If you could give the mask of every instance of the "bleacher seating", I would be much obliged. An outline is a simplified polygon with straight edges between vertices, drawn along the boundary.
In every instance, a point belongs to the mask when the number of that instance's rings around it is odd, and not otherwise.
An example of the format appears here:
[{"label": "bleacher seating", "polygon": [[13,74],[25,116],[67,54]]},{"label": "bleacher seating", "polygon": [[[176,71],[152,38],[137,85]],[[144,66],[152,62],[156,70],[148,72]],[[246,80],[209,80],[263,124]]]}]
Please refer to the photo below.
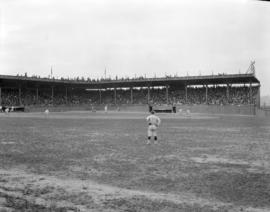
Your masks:
[{"label": "bleacher seating", "polygon": [[[103,104],[115,104],[114,94],[114,90],[105,90],[101,92],[101,102],[100,99],[100,95],[98,90],[92,91],[83,91],[81,90],[69,92],[66,99],[65,91],[61,90],[56,90],[52,99],[51,90],[39,90],[38,97],[37,99],[36,89],[24,89],[21,93],[21,100],[20,102],[18,90],[12,89],[3,89],[1,99],[2,97],[2,105],[15,106],[23,105],[27,106],[32,105],[37,105],[41,106],[50,105],[83,105],[88,104],[92,105]],[[228,104],[233,105],[246,105],[255,103],[258,87],[252,87],[252,100],[250,97],[250,88],[246,86],[230,87],[229,90],[229,95],[227,95],[227,87],[218,86],[208,87],[208,97],[206,102],[206,87],[188,87],[187,92],[187,100],[186,97],[185,90],[177,90],[169,89],[168,98],[168,104],[207,104],[224,105]],[[133,104],[145,104],[149,103],[154,104],[167,104],[166,92],[166,88],[156,88],[154,89],[150,89],[150,98],[148,103],[148,89],[133,89]],[[131,91],[128,89],[125,90],[121,89],[117,89],[116,94],[116,102],[118,105],[131,104]]]}]

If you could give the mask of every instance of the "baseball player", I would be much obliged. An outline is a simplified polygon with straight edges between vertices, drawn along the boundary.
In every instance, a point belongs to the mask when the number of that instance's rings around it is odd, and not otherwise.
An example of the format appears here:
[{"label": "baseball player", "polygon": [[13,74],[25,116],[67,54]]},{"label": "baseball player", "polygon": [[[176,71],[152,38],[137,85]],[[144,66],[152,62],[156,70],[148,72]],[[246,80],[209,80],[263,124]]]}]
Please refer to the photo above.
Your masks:
[{"label": "baseball player", "polygon": [[150,144],[151,142],[151,137],[154,137],[154,142],[156,145],[157,141],[157,129],[161,122],[160,118],[157,116],[156,116],[154,111],[152,109],[151,114],[152,115],[149,115],[146,119],[148,123],[148,137],[147,144]]},{"label": "baseball player", "polygon": [[45,116],[47,117],[49,114],[49,110],[47,108],[44,112]]},{"label": "baseball player", "polygon": [[9,114],[10,111],[8,107],[6,108],[5,109],[5,114]]}]

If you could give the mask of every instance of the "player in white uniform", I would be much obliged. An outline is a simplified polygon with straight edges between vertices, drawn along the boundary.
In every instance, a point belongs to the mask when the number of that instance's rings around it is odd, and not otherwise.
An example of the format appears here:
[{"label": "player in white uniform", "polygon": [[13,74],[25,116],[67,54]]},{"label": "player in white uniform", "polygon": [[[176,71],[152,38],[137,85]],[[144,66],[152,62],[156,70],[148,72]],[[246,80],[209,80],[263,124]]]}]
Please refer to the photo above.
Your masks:
[{"label": "player in white uniform", "polygon": [[49,110],[47,108],[44,112],[45,116],[47,117],[49,114]]},{"label": "player in white uniform", "polygon": [[154,111],[151,111],[151,115],[149,115],[146,119],[148,123],[148,137],[147,144],[150,144],[151,142],[151,137],[154,137],[155,143],[157,143],[157,129],[161,122],[160,118],[157,116],[156,116]]},{"label": "player in white uniform", "polygon": [[10,112],[9,108],[6,108],[5,110],[5,114],[8,114]]}]

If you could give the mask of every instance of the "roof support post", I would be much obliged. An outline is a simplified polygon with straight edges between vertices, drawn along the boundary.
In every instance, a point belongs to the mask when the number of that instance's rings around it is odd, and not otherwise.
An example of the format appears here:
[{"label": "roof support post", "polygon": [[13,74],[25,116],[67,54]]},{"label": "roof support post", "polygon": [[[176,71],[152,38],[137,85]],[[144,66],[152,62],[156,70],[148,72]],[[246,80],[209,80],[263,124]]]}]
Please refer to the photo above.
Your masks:
[{"label": "roof support post", "polygon": [[206,89],[206,94],[205,99],[205,103],[208,104],[208,85],[207,83],[205,87]]},{"label": "roof support post", "polygon": [[116,106],[117,102],[117,98],[116,88],[116,86],[114,89],[114,103]]},{"label": "roof support post", "polygon": [[21,86],[19,86],[19,105],[22,105],[22,102],[21,99],[22,101],[21,96]]},{"label": "roof support post", "polygon": [[65,87],[65,101],[67,105],[68,103],[68,87]]},{"label": "roof support post", "polygon": [[261,85],[259,84],[256,98],[256,107],[259,108],[260,108],[260,89]]},{"label": "roof support post", "polygon": [[72,97],[73,93],[73,87],[71,87],[69,92],[70,100],[70,104],[73,105],[73,100],[72,102],[73,97],[72,99],[73,95]]},{"label": "roof support post", "polygon": [[227,84],[226,91],[227,103],[229,103],[230,95],[229,91],[229,87],[230,87],[228,83]]},{"label": "roof support post", "polygon": [[133,103],[133,87],[130,87],[130,99],[132,105]]},{"label": "roof support post", "polygon": [[2,87],[0,87],[0,107],[2,104]]},{"label": "roof support post", "polygon": [[149,105],[150,101],[150,87],[148,85],[147,92],[148,90],[147,97],[147,102]]},{"label": "roof support post", "polygon": [[187,105],[187,97],[188,99],[187,92],[187,85],[185,85],[185,102]]},{"label": "roof support post", "polygon": [[54,86],[51,86],[51,100],[53,106],[54,103]]},{"label": "roof support post", "polygon": [[168,89],[168,85],[166,85],[166,103],[168,106],[169,102],[169,98]]},{"label": "roof support post", "polygon": [[99,101],[100,105],[102,101],[102,96],[101,89],[99,89]]},{"label": "roof support post", "polygon": [[253,96],[252,91],[252,83],[250,82],[249,90],[250,104],[253,104],[253,99],[252,94]]},{"label": "roof support post", "polygon": [[38,104],[39,96],[39,90],[37,86],[36,88],[36,104]]}]

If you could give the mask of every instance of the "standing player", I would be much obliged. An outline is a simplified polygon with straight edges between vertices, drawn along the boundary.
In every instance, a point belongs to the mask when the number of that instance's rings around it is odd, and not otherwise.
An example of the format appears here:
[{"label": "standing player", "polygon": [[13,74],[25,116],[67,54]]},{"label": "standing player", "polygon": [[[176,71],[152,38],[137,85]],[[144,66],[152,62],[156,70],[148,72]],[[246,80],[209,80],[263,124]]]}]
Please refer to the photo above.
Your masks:
[{"label": "standing player", "polygon": [[96,110],[92,104],[91,109],[92,112],[96,112]]},{"label": "standing player", "polygon": [[160,118],[157,116],[156,116],[154,111],[152,109],[151,114],[152,115],[149,115],[146,119],[148,123],[148,137],[147,144],[150,144],[151,142],[151,137],[154,137],[154,143],[157,144],[157,129],[161,122]]},{"label": "standing player", "polygon": [[44,113],[47,118],[49,114],[49,110],[47,108],[44,112]]}]

